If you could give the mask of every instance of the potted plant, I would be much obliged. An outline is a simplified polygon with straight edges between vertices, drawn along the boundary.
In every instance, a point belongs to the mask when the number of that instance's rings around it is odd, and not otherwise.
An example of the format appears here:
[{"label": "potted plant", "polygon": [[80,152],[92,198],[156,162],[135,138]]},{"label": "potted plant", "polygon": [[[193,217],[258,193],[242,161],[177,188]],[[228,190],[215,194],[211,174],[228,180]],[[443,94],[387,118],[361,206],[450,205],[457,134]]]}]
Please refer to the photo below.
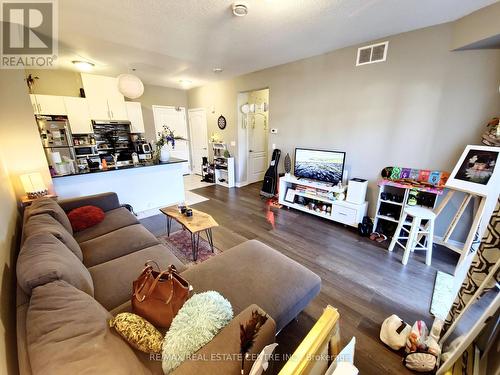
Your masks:
[{"label": "potted plant", "polygon": [[160,162],[167,162],[170,158],[170,150],[169,145],[171,145],[172,149],[175,149],[175,140],[186,140],[183,137],[175,135],[173,130],[166,125],[163,126],[163,131],[158,132],[158,139],[156,143],[156,149],[157,157]]}]

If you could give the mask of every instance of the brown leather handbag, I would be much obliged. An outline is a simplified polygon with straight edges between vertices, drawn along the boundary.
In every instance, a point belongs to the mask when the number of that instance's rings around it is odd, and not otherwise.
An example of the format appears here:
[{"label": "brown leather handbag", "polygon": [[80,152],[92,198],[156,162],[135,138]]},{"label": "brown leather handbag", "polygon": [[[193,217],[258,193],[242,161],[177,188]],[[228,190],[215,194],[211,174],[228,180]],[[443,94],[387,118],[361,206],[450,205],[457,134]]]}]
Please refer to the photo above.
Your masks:
[{"label": "brown leather handbag", "polygon": [[[149,261],[144,265],[146,266],[140,275],[133,283],[133,294],[131,300],[134,313],[143,317],[155,326],[169,328],[173,319],[188,298],[191,288],[189,282],[180,276],[174,265],[170,265],[167,270],[161,272],[157,263],[153,261]],[[155,263],[159,271],[155,271],[150,263]]]}]

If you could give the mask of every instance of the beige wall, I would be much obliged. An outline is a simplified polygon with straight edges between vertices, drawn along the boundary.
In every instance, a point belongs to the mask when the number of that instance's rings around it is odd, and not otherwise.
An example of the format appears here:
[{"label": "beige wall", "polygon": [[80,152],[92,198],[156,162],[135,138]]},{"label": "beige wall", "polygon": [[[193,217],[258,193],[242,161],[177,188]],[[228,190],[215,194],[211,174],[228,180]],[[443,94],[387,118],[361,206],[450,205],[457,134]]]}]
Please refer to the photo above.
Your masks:
[{"label": "beige wall", "polygon": [[43,151],[41,145],[29,98],[23,72],[16,70],[0,70],[0,136],[0,267],[0,278],[1,282],[0,297],[0,374],[17,374],[17,352],[15,318],[15,263],[19,233],[20,221],[17,206],[18,197],[24,194],[19,178],[21,174],[30,172],[41,171],[48,186],[51,180]]},{"label": "beige wall", "polygon": [[[0,215],[0,283],[1,281],[0,297],[0,374],[13,374],[17,373],[17,351],[15,317],[15,259],[17,252],[17,232],[19,217],[16,205],[16,197],[9,178],[9,174],[6,168],[2,153],[0,151],[0,200],[1,204]],[[0,149],[6,143],[0,140]]]},{"label": "beige wall", "polygon": [[[144,94],[139,98],[132,101],[141,102],[146,133],[145,131],[146,140],[150,141],[156,139],[153,114],[152,109],[152,105],[178,106],[187,108],[187,91],[177,89],[145,84]],[[40,94],[66,96],[80,96],[79,88],[83,87],[81,79],[80,73],[74,71],[60,70],[26,70],[25,74],[40,77],[36,81],[34,88],[33,93]]]},{"label": "beige wall", "polygon": [[[474,51],[450,52],[453,28],[451,23],[389,37],[388,62],[355,67],[357,46],[271,68],[226,81],[218,82],[190,90],[188,95],[189,107],[204,107],[208,109],[209,132],[215,130],[217,115],[224,114],[228,120],[228,127],[223,133],[226,141],[236,140],[237,93],[265,87],[270,88],[270,128],[278,128],[278,134],[270,134],[270,143],[274,143],[285,153],[292,153],[296,146],[342,150],[347,152],[347,165],[351,177],[362,177],[370,180],[369,198],[373,215],[376,192],[376,182],[383,167],[393,165],[450,171],[466,144],[479,142],[486,120],[499,113],[500,105],[498,87],[500,80],[500,51]],[[216,113],[209,112],[213,106]]]},{"label": "beige wall", "polygon": [[25,81],[23,71],[17,70],[0,70],[0,137],[5,164],[7,168],[17,196],[24,194],[19,178],[21,174],[40,171],[48,187],[52,186],[45,155],[43,151]]},{"label": "beige wall", "polygon": [[455,49],[466,47],[491,38],[495,38],[496,42],[496,48],[500,48],[500,2],[496,3],[472,13],[454,22],[454,30],[452,44],[452,48]]},{"label": "beige wall", "polygon": [[83,87],[80,73],[75,71],[63,70],[53,70],[49,69],[39,70],[33,70],[27,69],[25,73],[27,77],[30,73],[34,77],[38,77],[35,81],[33,93],[47,95],[72,96],[80,97],[79,89]]}]

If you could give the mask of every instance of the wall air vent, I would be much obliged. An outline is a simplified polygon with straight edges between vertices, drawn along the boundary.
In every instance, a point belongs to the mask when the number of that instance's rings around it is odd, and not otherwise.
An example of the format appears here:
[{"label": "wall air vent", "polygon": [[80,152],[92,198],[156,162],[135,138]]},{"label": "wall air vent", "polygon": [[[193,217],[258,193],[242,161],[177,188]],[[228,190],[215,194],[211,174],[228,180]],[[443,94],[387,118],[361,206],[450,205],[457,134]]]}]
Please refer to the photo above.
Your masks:
[{"label": "wall air vent", "polygon": [[384,42],[371,45],[358,48],[357,58],[356,65],[357,66],[374,63],[382,62],[386,60],[387,54],[388,45],[388,41]]}]

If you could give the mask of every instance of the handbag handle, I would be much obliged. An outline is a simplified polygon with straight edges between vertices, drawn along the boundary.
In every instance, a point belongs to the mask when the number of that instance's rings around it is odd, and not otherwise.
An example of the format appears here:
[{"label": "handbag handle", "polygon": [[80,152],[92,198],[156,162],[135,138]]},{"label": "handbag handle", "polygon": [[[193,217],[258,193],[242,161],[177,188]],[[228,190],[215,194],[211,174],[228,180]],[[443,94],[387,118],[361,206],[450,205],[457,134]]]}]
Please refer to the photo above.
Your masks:
[{"label": "handbag handle", "polygon": [[156,261],[152,260],[149,260],[145,262],[145,266],[146,268],[151,267],[152,269],[152,266],[148,263],[154,263],[152,264],[156,265],[158,272],[161,272],[161,268],[160,268],[158,263]]},{"label": "handbag handle", "polygon": [[[151,273],[153,270],[153,266],[149,263],[153,263],[156,266],[158,270],[157,272],[161,273],[161,269],[156,261],[152,260],[149,260],[145,262],[145,268],[142,270],[141,275],[145,274],[147,272]],[[134,295],[136,295],[136,293],[138,290],[142,290],[143,287],[147,280],[148,279],[144,279],[143,283],[137,288],[134,291]],[[174,265],[169,266],[169,268],[171,268],[176,271],[177,271]]]},{"label": "handbag handle", "polygon": [[[143,302],[146,298],[147,297],[149,297],[155,288],[162,276],[166,275],[170,276],[167,278],[171,281],[172,285],[171,292],[169,297],[165,303],[167,304],[170,303],[170,302],[173,297],[173,292],[174,294],[173,287],[173,278],[174,277],[169,274],[173,271],[172,270],[170,266],[167,270],[160,272],[153,282],[149,289],[145,294],[140,297],[138,296],[139,292],[144,286],[146,282],[146,280],[142,283],[140,287],[136,288],[134,292],[134,296],[139,302]],[[174,269],[175,270],[175,266],[172,266]],[[146,268],[150,267],[153,268],[150,266],[146,267]]]}]

